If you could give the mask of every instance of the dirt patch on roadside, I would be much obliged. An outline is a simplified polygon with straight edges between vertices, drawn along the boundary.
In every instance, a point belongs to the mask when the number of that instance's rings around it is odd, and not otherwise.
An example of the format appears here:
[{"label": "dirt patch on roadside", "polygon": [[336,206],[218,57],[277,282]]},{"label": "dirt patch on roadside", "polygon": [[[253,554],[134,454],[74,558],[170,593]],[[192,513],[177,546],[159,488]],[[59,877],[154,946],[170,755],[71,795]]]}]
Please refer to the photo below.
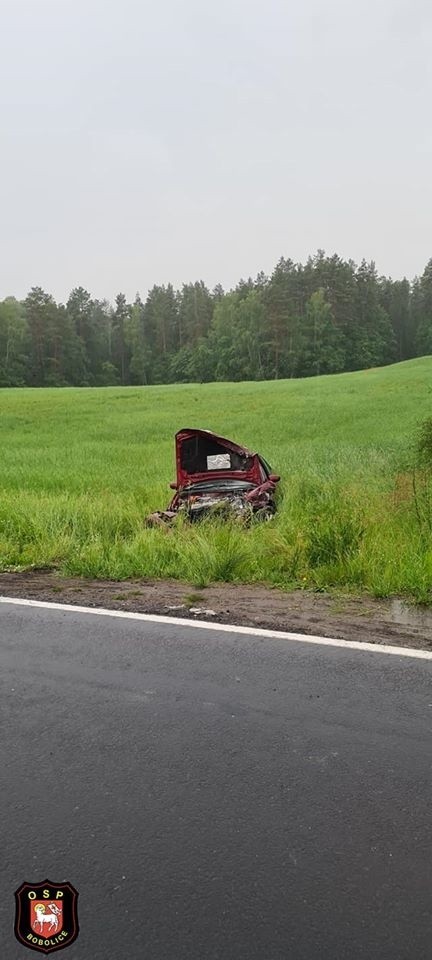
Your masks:
[{"label": "dirt patch on roadside", "polygon": [[422,613],[415,608],[411,611],[397,602],[361,598],[337,597],[305,591],[294,591],[289,593],[259,585],[215,584],[199,590],[188,584],[176,581],[135,580],[118,582],[64,578],[51,571],[33,571],[21,573],[0,573],[0,595],[87,606],[175,616],[294,632],[327,637],[408,646],[432,650],[432,612],[426,611]]}]

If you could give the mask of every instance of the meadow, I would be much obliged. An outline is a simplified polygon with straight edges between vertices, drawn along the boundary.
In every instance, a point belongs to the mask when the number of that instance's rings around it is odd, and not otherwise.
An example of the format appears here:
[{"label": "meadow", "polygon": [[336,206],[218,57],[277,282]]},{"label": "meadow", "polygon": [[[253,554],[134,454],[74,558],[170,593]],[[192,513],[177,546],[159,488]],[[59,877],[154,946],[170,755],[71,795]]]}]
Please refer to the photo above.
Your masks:
[{"label": "meadow", "polygon": [[[384,596],[399,595],[432,605],[432,538],[412,495],[412,442],[419,422],[432,414],[432,356],[378,369],[303,380],[116,388],[1,389],[0,399],[0,571],[52,567],[64,574],[119,580],[132,577],[177,578],[201,587],[213,581],[263,582],[286,589],[302,588]],[[170,497],[169,482],[174,479],[174,433],[183,426],[208,428],[259,451],[282,477],[279,508],[275,520],[247,528],[215,521],[165,530],[145,528],[143,520],[150,511],[165,507]]]}]

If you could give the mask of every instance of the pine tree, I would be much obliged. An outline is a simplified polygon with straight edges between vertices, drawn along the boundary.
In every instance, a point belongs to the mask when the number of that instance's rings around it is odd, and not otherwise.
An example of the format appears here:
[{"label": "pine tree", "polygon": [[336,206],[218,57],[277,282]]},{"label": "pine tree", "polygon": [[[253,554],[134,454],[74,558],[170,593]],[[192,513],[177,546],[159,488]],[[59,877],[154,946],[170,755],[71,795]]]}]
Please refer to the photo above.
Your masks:
[{"label": "pine tree", "polygon": [[116,298],[115,302],[116,306],[112,316],[112,332],[111,347],[112,361],[118,373],[120,383],[125,386],[129,381],[130,349],[127,342],[127,326],[130,314],[130,308],[126,301],[125,294],[119,293]]}]

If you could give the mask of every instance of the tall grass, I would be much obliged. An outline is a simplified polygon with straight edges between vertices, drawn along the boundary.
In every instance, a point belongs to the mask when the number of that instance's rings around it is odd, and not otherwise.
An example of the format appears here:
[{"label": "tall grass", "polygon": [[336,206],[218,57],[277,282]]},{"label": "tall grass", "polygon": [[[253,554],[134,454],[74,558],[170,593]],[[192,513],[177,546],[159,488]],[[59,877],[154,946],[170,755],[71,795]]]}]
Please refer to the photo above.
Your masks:
[{"label": "tall grass", "polygon": [[[66,574],[122,580],[129,577],[181,578],[201,587],[215,580],[265,582],[289,589],[296,587],[366,592],[379,597],[397,594],[432,604],[432,535],[418,522],[408,450],[418,422],[432,413],[432,357],[378,370],[298,381],[96,389],[0,390],[0,570],[53,567]],[[182,426],[205,426],[259,450],[283,478],[278,514],[274,520],[247,529],[215,521],[165,530],[144,528],[143,519],[151,510],[166,506],[174,467],[173,433]]]}]

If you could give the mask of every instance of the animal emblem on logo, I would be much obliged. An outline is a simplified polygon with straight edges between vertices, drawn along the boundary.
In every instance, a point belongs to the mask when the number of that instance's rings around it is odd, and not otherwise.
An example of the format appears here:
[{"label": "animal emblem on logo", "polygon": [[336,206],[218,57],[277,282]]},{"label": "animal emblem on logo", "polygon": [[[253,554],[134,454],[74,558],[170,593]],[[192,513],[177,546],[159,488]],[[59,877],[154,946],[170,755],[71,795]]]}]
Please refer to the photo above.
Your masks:
[{"label": "animal emblem on logo", "polygon": [[47,928],[48,932],[57,931],[62,919],[62,909],[61,900],[46,902],[34,901],[31,904],[31,913],[32,911],[31,923],[32,929],[36,932],[42,932],[44,928],[44,924],[49,924]]},{"label": "animal emblem on logo", "polygon": [[24,883],[15,893],[16,904],[15,935],[20,942],[31,949],[47,954],[68,946],[76,940],[79,932],[77,909],[78,893],[70,883],[56,883],[46,880],[39,883]]}]

